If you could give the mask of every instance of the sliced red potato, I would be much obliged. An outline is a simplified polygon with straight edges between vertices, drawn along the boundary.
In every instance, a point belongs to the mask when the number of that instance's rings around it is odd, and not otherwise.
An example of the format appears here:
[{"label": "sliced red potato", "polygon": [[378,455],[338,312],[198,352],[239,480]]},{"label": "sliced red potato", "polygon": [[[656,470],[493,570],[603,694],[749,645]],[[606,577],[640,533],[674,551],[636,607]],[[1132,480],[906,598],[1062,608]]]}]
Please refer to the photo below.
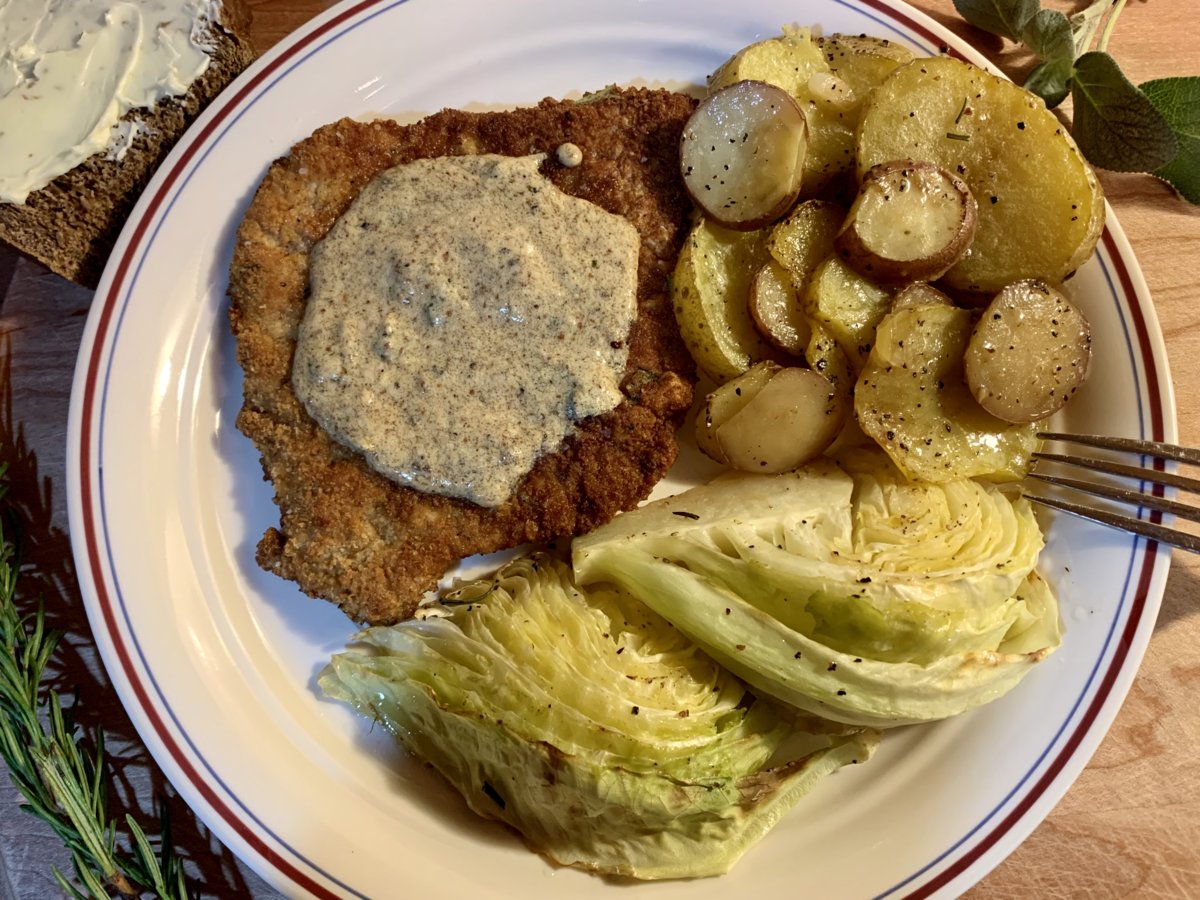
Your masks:
[{"label": "sliced red potato", "polygon": [[845,423],[848,407],[845,397],[825,378],[813,370],[800,368],[785,368],[776,372],[762,388],[735,414],[716,428],[717,444],[728,465],[742,471],[771,474],[792,470],[817,457],[834,441]]},{"label": "sliced red potato", "polygon": [[914,56],[910,50],[892,41],[863,34],[835,34],[817,38],[816,42],[823,52],[834,76],[846,85],[854,101],[854,108],[859,107],[879,84],[899,66],[912,60]]},{"label": "sliced red potato", "polygon": [[765,361],[753,366],[739,376],[721,385],[708,394],[695,420],[695,435],[698,449],[715,461],[724,464],[728,462],[717,441],[717,429],[732,418],[749,403],[782,367],[773,362]]},{"label": "sliced red potato", "polygon": [[776,261],[772,260],[762,267],[752,281],[749,296],[749,307],[751,316],[758,330],[770,343],[789,354],[798,357],[802,356],[811,335],[811,328],[805,315],[790,273]]},{"label": "sliced red potato", "polygon": [[811,322],[812,335],[805,351],[805,359],[811,369],[824,377],[838,394],[847,412],[847,420],[830,447],[836,452],[839,446],[846,447],[869,441],[857,426],[857,420],[849,413],[853,408],[853,392],[857,374],[844,351],[830,332],[821,323]]},{"label": "sliced red potato", "polygon": [[700,103],[686,124],[681,139],[681,169],[685,186],[696,204],[714,221],[728,227],[748,230],[760,227],[784,215],[798,197],[808,142],[808,127],[803,111],[787,92],[764,81],[738,81],[710,95]]},{"label": "sliced red potato", "polygon": [[897,283],[934,280],[945,274],[967,251],[975,234],[978,212],[976,201],[964,181],[936,164],[907,160],[899,160],[876,165],[865,174],[856,199],[836,240],[838,252],[856,270],[878,281]]},{"label": "sliced red potato", "polygon": [[878,325],[872,351],[856,382],[853,401],[857,420],[864,433],[881,446],[910,480],[940,483],[976,476],[1006,481],[1024,477],[1039,443],[1038,426],[1007,423],[985,411],[970,395],[963,372],[964,355],[972,327],[972,313],[956,306],[938,304],[900,309],[886,316]]},{"label": "sliced red potato", "polygon": [[858,106],[857,98],[848,84],[840,78],[832,73],[817,72],[811,75],[806,85],[808,92],[815,101],[826,103],[835,109],[848,110]]},{"label": "sliced red potato", "polygon": [[708,89],[711,93],[740,81],[755,80],[777,85],[794,97],[800,97],[811,76],[816,73],[828,72],[829,66],[825,61],[822,49],[813,38],[810,29],[785,24],[780,35],[744,47],[717,69],[708,79]]},{"label": "sliced red potato", "polygon": [[964,355],[966,382],[979,404],[996,417],[1016,424],[1042,420],[1062,408],[1087,378],[1091,353],[1090,327],[1082,313],[1064,294],[1037,279],[1017,281],[1001,290],[976,323]]}]

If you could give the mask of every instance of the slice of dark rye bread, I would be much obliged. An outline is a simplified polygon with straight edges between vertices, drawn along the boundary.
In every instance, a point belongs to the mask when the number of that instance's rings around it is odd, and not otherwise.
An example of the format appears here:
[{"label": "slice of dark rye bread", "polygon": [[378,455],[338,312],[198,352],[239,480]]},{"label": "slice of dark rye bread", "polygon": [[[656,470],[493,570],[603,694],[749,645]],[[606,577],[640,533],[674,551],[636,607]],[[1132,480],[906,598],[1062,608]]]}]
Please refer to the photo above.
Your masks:
[{"label": "slice of dark rye bread", "polygon": [[[280,512],[279,528],[268,528],[257,548],[260,566],[295,582],[309,595],[328,598],[356,620],[378,624],[403,620],[459,559],[531,542],[548,542],[590,530],[643,499],[677,459],[675,433],[691,403],[695,368],[678,332],[667,284],[687,228],[691,205],[679,175],[678,140],[696,102],[685,95],[659,90],[613,88],[585,102],[545,100],[536,107],[484,113],[444,110],[412,125],[344,120],[322,127],[272,165],[240,225],[230,270],[230,317],[244,378],[244,404],[236,424],[257,445]],[[291,386],[292,357],[307,300],[309,253],[368,182],[387,168],[419,158],[484,153],[509,155],[548,154],[542,170],[560,189],[628,219],[640,234],[636,319],[630,331],[622,402],[611,412],[585,419],[557,451],[542,456],[506,502],[492,509],[403,487],[372,470],[359,454],[339,445],[306,412]],[[570,169],[555,162],[555,149],[566,141],[583,149],[583,163]],[[448,439],[432,432],[428,440]]]},{"label": "slice of dark rye bread", "polygon": [[132,110],[126,115],[141,122],[137,136],[121,160],[106,159],[104,153],[96,154],[41,189],[31,193],[24,204],[0,203],[0,239],[43,264],[56,273],[83,286],[95,289],[112,248],[133,207],[153,173],[199,113],[257,57],[249,36],[250,9],[243,0],[222,0],[219,20],[210,26],[211,63],[183,97],[163,99],[153,110]]}]

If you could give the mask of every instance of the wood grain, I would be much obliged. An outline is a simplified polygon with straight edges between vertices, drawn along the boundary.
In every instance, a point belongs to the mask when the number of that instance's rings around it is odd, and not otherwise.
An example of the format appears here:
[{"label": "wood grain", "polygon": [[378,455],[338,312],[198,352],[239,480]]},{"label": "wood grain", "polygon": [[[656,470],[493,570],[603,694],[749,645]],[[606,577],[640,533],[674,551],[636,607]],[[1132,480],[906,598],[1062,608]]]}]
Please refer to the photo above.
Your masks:
[{"label": "wood grain", "polygon": [[[1200,896],[1200,765],[1195,764],[1200,729],[1200,558],[1176,553],[1160,619],[1144,663],[1116,723],[1082,776],[1029,839],[968,893],[973,898],[1186,898]],[[13,489],[36,518],[33,560],[45,571],[36,589],[62,602],[61,623],[73,637],[81,663],[73,678],[92,678],[91,715],[120,739],[119,748],[130,760],[125,805],[146,809],[149,795],[165,786],[137,740],[90,652],[67,550],[63,460],[69,388],[89,295],[0,248],[0,351],[3,361],[4,406],[0,439],[21,448],[21,480]],[[1200,286],[1192,268],[1200,263],[1200,210],[1175,199],[1168,187],[1148,177],[1104,174],[1101,181],[1143,267],[1166,339],[1176,392],[1182,442],[1200,446]],[[1200,73],[1200,57],[1193,40],[1195,0],[1131,0],[1109,48],[1135,83],[1156,77]],[[50,863],[70,868],[54,839],[26,836],[28,819],[17,814],[12,789],[0,785],[0,896],[43,897],[56,893],[46,871]],[[202,880],[214,896],[277,896],[199,831],[183,836]],[[330,5],[329,0],[249,0],[255,15],[254,36],[260,52]],[[961,22],[949,0],[916,0],[914,5],[985,51],[996,64],[1011,74],[1025,71],[1031,61]],[[1056,7],[1069,11],[1088,4],[1055,2]]]}]

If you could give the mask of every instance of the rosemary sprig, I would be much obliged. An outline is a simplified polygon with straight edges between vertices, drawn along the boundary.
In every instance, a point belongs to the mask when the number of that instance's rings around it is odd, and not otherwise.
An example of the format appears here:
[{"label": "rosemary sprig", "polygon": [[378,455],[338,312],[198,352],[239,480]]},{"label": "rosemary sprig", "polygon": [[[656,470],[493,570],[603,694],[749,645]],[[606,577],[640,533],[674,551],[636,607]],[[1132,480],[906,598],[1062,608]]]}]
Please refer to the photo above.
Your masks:
[{"label": "rosemary sprig", "polygon": [[107,778],[103,734],[97,731],[92,752],[85,750],[84,736],[55,690],[42,690],[43,677],[61,635],[46,629],[43,609],[23,615],[15,605],[20,567],[17,543],[11,536],[20,532],[7,503],[7,464],[0,464],[0,605],[0,753],[8,767],[12,781],[26,800],[22,807],[46,823],[70,850],[76,882],[55,869],[52,874],[69,897],[82,898],[138,897],[150,893],[165,898],[185,898],[189,896],[181,860],[174,852],[165,803],[160,807],[161,836],[153,841],[130,815],[124,816],[130,847],[127,852],[118,847],[119,824],[107,811]]}]

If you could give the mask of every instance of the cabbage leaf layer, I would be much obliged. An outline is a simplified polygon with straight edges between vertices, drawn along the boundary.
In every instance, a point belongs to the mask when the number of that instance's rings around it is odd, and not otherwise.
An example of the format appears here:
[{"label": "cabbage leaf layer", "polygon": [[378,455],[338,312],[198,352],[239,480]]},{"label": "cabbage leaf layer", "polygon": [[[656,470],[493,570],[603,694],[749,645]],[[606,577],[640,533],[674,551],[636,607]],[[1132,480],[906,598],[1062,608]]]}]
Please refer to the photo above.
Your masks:
[{"label": "cabbage leaf layer", "polygon": [[966,478],[939,484],[909,482],[879,452],[817,462],[795,472],[777,476],[734,474],[625,514],[573,543],[576,580],[585,585],[608,583],[627,590],[662,615],[753,688],[807,712],[845,723],[878,727],[932,720],[956,714],[1001,696],[1060,642],[1057,601],[1034,568],[1044,541],[1029,503],[998,487]]},{"label": "cabbage leaf layer", "polygon": [[543,554],[510,562],[494,579],[469,584],[410,622],[361,631],[354,646],[334,657],[320,678],[321,689],[385,725],[405,747],[437,768],[479,814],[508,823],[536,850],[555,861],[606,874],[648,879],[709,876],[723,873],[821,777],[843,765],[868,759],[878,739],[878,732],[811,720],[769,701],[753,698],[743,685],[657,614],[618,589],[577,590],[567,565]]}]

